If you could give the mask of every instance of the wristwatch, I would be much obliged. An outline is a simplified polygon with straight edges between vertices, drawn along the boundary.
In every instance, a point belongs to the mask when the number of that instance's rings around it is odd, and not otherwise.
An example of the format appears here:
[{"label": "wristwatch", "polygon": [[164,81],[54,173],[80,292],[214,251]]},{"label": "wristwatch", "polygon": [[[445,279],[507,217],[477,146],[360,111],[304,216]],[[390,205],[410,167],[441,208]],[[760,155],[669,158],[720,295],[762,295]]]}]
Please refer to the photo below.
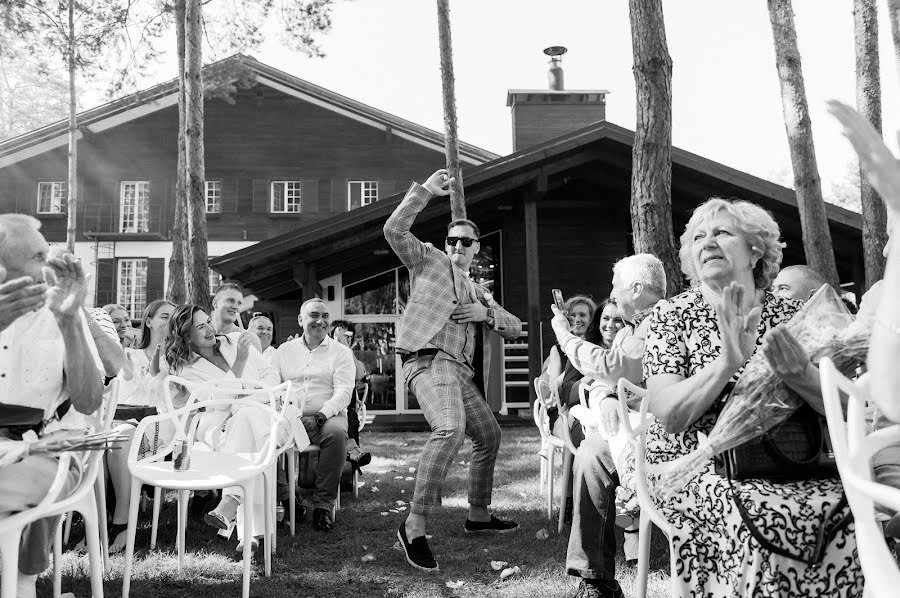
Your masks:
[{"label": "wristwatch", "polygon": [[484,323],[491,327],[493,327],[495,322],[494,314],[494,310],[488,306],[487,311],[487,315]]}]

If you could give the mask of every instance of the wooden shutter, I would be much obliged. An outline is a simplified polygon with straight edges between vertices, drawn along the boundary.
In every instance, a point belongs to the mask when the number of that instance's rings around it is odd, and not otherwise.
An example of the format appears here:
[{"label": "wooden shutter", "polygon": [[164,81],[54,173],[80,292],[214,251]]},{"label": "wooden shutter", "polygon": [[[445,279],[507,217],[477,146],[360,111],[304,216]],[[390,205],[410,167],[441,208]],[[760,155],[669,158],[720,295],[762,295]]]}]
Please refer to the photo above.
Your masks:
[{"label": "wooden shutter", "polygon": [[223,213],[236,213],[238,210],[238,179],[222,179],[221,184],[221,209]]},{"label": "wooden shutter", "polygon": [[165,296],[164,277],[165,273],[165,258],[147,258],[147,269],[146,296],[147,304],[158,299],[163,299]]},{"label": "wooden shutter", "polygon": [[319,211],[326,213],[331,212],[331,179],[319,179],[318,184],[318,201]]},{"label": "wooden shutter", "polygon": [[38,188],[37,181],[24,181],[17,184],[15,188],[15,210],[17,213],[30,214],[35,214],[37,209],[37,190]]},{"label": "wooden shutter", "polygon": [[396,180],[378,179],[378,199],[379,201],[390,197],[396,193]]},{"label": "wooden shutter", "polygon": [[353,210],[361,207],[362,195],[362,183],[357,181],[352,183],[348,183],[348,209]]},{"label": "wooden shutter", "polygon": [[257,213],[269,213],[269,190],[270,184],[267,179],[252,179],[252,212]]},{"label": "wooden shutter", "polygon": [[341,213],[347,211],[347,195],[348,179],[332,179],[331,186],[331,209],[332,213]]},{"label": "wooden shutter", "polygon": [[104,305],[117,302],[116,293],[116,259],[98,259],[97,264],[96,289],[95,306],[100,307]]},{"label": "wooden shutter", "polygon": [[319,200],[318,193],[318,180],[312,179],[302,179],[301,198],[301,213],[306,214],[318,213]]}]

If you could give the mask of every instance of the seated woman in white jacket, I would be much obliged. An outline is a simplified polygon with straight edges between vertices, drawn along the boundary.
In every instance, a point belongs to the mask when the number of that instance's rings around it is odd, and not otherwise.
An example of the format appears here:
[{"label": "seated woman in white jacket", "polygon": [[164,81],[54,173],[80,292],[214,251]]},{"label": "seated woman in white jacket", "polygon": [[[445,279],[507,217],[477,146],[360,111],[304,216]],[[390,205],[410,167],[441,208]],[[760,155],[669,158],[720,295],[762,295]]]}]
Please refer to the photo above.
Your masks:
[{"label": "seated woman in white jacket", "polygon": [[[190,393],[205,382],[240,378],[256,381],[266,387],[275,386],[281,382],[278,372],[272,368],[255,347],[249,332],[237,332],[226,335],[216,335],[209,316],[202,308],[194,305],[186,305],[178,308],[170,320],[165,354],[169,373],[189,380],[188,389],[174,384],[173,404],[176,409],[185,405]],[[225,452],[255,452],[261,449],[268,440],[271,422],[264,412],[251,408],[240,407],[226,410],[208,410],[202,414],[196,438],[214,450]],[[231,529],[237,517],[243,517],[241,506],[243,496],[240,487],[224,488],[222,499],[217,507],[205,515],[205,521],[212,526],[224,530]],[[283,431],[283,442],[291,433],[301,450],[310,444],[301,420],[301,412],[290,404],[283,411],[292,429]],[[264,532],[263,489],[261,480],[258,484],[253,512],[254,545]],[[237,521],[238,539],[243,542],[241,521]]]}]

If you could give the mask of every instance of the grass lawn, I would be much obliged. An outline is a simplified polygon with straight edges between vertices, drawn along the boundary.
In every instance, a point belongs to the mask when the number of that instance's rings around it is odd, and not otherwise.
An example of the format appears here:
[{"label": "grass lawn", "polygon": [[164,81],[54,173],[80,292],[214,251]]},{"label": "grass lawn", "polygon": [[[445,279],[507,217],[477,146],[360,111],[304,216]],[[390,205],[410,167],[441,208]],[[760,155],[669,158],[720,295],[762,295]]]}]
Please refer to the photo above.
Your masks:
[{"label": "grass lawn", "polygon": [[[500,514],[518,521],[522,527],[514,534],[470,537],[462,531],[467,506],[465,491],[471,445],[467,440],[446,479],[442,512],[430,520],[431,545],[442,570],[436,575],[424,574],[408,566],[401,551],[395,550],[396,530],[405,513],[389,513],[402,501],[411,501],[414,482],[406,480],[428,435],[424,433],[363,432],[362,444],[373,453],[373,463],[366,468],[358,501],[345,494],[335,530],[326,534],[313,531],[308,520],[300,525],[294,538],[281,526],[271,578],[265,578],[256,568],[251,584],[251,595],[278,597],[338,597],[349,596],[421,598],[437,596],[543,598],[571,596],[578,582],[564,573],[567,534],[557,535],[555,522],[547,522],[539,493],[538,460],[539,436],[534,428],[504,429],[504,438],[496,469],[493,508]],[[149,516],[140,517],[130,595],[140,598],[240,596],[241,561],[233,557],[236,540],[224,541],[200,521],[189,520],[185,569],[181,575],[176,574],[177,558],[174,548],[174,504],[167,504],[162,513],[159,548],[149,552]],[[668,561],[665,539],[656,529],[651,552],[651,572],[648,596],[661,598],[668,595]],[[87,557],[68,552],[63,557],[63,589],[83,598],[90,595]],[[124,559],[121,553],[112,557],[111,569],[105,580],[105,596],[121,596]],[[635,569],[624,565],[620,548],[617,575],[627,596],[633,596]],[[498,559],[520,568],[520,573],[501,582],[489,563]],[[38,596],[51,596],[51,569],[39,579]],[[551,533],[547,540],[538,540],[535,534],[543,528]],[[446,586],[447,581],[463,581],[457,590]],[[371,554],[375,560],[361,560]]]}]

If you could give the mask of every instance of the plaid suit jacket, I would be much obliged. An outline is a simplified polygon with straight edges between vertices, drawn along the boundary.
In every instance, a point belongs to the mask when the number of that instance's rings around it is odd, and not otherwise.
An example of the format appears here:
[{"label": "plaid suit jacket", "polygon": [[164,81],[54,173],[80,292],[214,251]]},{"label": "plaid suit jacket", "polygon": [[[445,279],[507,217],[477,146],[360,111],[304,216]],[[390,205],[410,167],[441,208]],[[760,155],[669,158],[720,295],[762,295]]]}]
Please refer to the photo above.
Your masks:
[{"label": "plaid suit jacket", "polygon": [[[447,322],[463,295],[463,288],[460,283],[461,273],[446,254],[430,244],[423,243],[411,233],[410,229],[417,216],[426,206],[432,194],[414,182],[406,195],[384,225],[385,239],[410,272],[411,290],[408,303],[401,318],[396,344],[397,349],[411,352],[420,350],[436,335]],[[490,306],[494,311],[495,323],[492,331],[511,341],[521,336],[521,321],[494,301]],[[483,357],[485,388],[488,380],[491,348],[487,338],[491,328],[482,324]],[[484,289],[475,284],[477,297],[484,302]]]}]

